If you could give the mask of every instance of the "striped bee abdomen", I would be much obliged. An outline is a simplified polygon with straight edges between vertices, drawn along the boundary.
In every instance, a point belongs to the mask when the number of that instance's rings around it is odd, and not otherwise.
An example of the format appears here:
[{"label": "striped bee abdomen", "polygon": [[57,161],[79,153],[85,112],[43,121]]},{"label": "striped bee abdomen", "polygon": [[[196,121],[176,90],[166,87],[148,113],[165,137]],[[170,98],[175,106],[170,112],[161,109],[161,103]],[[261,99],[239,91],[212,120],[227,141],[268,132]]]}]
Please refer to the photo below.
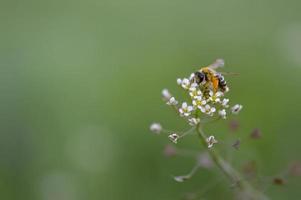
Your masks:
[{"label": "striped bee abdomen", "polygon": [[224,78],[225,77],[220,74],[216,74],[217,79],[218,77],[219,83],[219,87],[222,91],[226,91],[227,89],[227,83]]}]

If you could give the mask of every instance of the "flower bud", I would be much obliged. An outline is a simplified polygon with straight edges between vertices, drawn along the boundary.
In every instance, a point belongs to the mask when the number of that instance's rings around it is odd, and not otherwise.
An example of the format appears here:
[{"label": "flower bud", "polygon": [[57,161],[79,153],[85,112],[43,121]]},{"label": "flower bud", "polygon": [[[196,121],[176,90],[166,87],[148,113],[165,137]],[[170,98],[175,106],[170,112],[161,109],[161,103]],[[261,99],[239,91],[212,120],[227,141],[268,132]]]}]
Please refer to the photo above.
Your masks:
[{"label": "flower bud", "polygon": [[150,130],[153,132],[157,134],[160,134],[162,130],[162,128],[161,124],[157,123],[154,123],[150,125]]}]

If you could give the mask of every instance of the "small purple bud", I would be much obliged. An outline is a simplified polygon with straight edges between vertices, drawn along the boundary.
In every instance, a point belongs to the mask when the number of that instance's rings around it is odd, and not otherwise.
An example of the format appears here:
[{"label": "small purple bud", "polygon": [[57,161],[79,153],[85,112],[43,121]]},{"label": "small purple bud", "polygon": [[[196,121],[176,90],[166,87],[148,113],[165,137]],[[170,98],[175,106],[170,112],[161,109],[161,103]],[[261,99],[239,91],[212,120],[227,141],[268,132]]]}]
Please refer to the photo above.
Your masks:
[{"label": "small purple bud", "polygon": [[259,130],[261,129],[256,128],[251,132],[250,137],[253,139],[260,139],[262,135],[261,131]]},{"label": "small purple bud", "polygon": [[166,157],[171,157],[176,155],[177,153],[177,149],[172,145],[169,144],[165,146],[163,153]]},{"label": "small purple bud", "polygon": [[239,122],[237,120],[234,120],[230,121],[229,125],[229,129],[234,132],[235,131],[237,131],[239,127]]}]

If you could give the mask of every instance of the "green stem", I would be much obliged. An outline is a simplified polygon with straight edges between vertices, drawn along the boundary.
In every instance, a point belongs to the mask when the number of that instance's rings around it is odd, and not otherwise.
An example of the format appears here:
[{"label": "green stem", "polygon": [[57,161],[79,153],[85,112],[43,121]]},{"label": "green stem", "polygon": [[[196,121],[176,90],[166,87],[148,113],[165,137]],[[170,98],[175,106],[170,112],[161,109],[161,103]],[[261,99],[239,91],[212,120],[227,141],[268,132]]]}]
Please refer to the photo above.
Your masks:
[{"label": "green stem", "polygon": [[[227,162],[220,156],[216,150],[212,148],[212,149],[208,150],[209,154],[211,158],[217,166],[222,172],[230,181],[231,183],[235,185],[237,189],[236,198],[236,199],[243,200],[266,200],[268,199],[265,195],[258,191],[243,178],[241,174],[237,171]],[[207,137],[202,129],[201,125],[199,124],[196,129],[196,130],[201,141],[206,148],[207,146],[207,140],[206,142]]]}]

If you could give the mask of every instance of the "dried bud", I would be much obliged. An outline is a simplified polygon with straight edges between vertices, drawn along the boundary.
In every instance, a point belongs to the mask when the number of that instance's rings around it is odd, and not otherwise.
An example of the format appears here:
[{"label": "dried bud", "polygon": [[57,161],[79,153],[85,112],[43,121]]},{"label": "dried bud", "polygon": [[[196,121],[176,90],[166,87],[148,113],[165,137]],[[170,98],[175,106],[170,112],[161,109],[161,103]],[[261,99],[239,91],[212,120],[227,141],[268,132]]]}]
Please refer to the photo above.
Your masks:
[{"label": "dried bud", "polygon": [[290,165],[289,170],[289,174],[293,176],[301,176],[301,162],[299,161],[295,161]]},{"label": "dried bud", "polygon": [[261,138],[262,135],[260,129],[257,128],[255,129],[251,132],[250,137],[253,139],[257,139]]},{"label": "dried bud", "polygon": [[247,163],[243,165],[242,170],[245,175],[246,176],[250,178],[254,178],[255,177],[257,173],[257,169],[256,162],[254,161],[251,161],[247,162]]},{"label": "dried bud", "polygon": [[282,185],[286,184],[286,180],[282,179],[284,178],[277,177],[273,179],[273,183],[276,185]]},{"label": "dried bud", "polygon": [[177,153],[177,149],[173,146],[169,144],[167,145],[166,145],[163,152],[166,157],[171,157],[176,155]]},{"label": "dried bud", "polygon": [[195,126],[200,123],[200,119],[198,118],[189,118],[188,120],[190,125],[193,126]]},{"label": "dried bud", "polygon": [[184,200],[196,200],[198,197],[199,196],[195,193],[189,192],[191,193],[186,193],[183,197]]},{"label": "dried bud", "polygon": [[232,145],[232,147],[236,149],[237,151],[240,147],[240,143],[241,143],[239,139],[237,139]]},{"label": "dried bud", "polygon": [[213,163],[208,154],[209,153],[201,153],[197,158],[198,163],[200,167],[206,168],[208,169],[213,167]]},{"label": "dried bud", "polygon": [[243,107],[242,105],[238,104],[235,105],[231,108],[231,112],[234,114],[238,114]]},{"label": "dried bud", "polygon": [[172,142],[176,144],[179,137],[179,135],[175,133],[171,134],[167,137],[172,141]]},{"label": "dried bud", "polygon": [[229,124],[229,129],[232,131],[237,131],[237,130],[239,127],[239,122],[235,120],[232,120]]},{"label": "dried bud", "polygon": [[208,145],[208,148],[212,148],[214,144],[218,143],[218,141],[214,139],[216,138],[213,136],[209,136],[206,141],[207,141]]}]

